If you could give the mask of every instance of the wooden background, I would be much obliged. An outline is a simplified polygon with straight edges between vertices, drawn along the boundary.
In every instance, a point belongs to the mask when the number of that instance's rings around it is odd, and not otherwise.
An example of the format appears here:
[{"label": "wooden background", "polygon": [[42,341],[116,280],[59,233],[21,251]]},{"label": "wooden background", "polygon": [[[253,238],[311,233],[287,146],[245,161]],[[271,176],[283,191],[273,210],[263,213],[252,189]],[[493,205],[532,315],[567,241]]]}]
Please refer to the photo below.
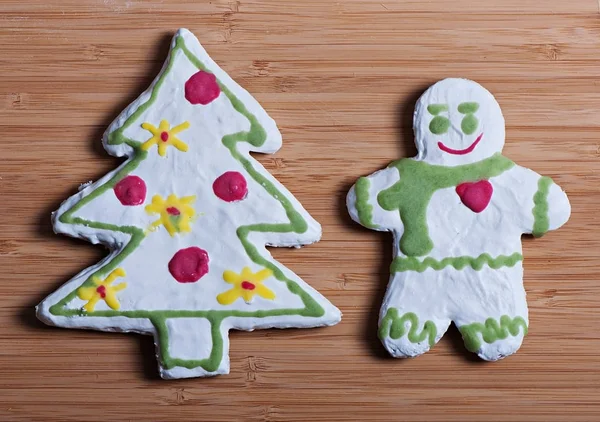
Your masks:
[{"label": "wooden background", "polygon": [[[600,6],[597,0],[404,0],[328,0],[149,1],[97,0],[0,0],[0,421],[177,420],[263,421],[474,420],[598,421],[600,416]],[[114,117],[151,82],[165,58],[171,36],[179,26],[192,29],[218,64],[255,96],[278,123],[284,135],[284,147],[276,155],[257,158],[290,189],[325,228],[322,242],[300,250],[274,250],[274,255],[328,297],[345,313],[341,324],[328,329],[267,331],[231,334],[231,374],[215,379],[159,380],[150,337],[66,330],[47,327],[35,319],[34,306],[64,281],[105,256],[102,248],[52,234],[49,214],[83,182],[99,178],[120,163],[101,150],[101,134]],[[415,155],[410,121],[415,99],[430,84],[449,75],[475,79],[496,94],[507,121],[507,156],[552,178],[568,192],[573,208],[572,220],[562,229],[537,240],[525,239],[526,286],[530,308],[530,333],[519,353],[495,364],[483,363],[464,351],[460,336],[454,327],[431,352],[413,361],[389,359],[376,338],[376,319],[388,277],[392,237],[360,228],[347,217],[343,198],[355,179],[387,165],[390,160]]]}]

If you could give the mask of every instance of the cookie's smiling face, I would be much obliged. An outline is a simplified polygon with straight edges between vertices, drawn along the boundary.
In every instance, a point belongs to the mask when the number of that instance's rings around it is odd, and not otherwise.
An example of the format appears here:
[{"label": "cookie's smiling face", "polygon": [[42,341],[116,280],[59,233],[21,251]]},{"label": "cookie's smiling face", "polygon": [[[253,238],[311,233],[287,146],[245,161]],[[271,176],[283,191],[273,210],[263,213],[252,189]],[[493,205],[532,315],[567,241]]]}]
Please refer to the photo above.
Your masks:
[{"label": "cookie's smiling face", "polygon": [[504,118],[497,102],[490,92],[475,82],[464,79],[445,79],[431,86],[420,98],[417,103],[414,116],[415,141],[418,151],[418,158],[433,164],[453,166],[472,163],[485,159],[502,150],[504,144],[505,134]]}]

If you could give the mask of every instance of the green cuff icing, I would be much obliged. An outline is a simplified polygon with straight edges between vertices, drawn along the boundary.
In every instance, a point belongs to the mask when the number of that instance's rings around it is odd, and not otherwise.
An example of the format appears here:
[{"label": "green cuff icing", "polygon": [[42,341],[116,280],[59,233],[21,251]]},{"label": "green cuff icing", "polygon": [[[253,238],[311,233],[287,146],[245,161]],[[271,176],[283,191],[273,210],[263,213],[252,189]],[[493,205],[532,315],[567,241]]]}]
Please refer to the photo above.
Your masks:
[{"label": "green cuff icing", "polygon": [[532,233],[536,237],[541,237],[549,230],[549,222],[548,213],[549,207],[547,198],[548,198],[549,189],[553,182],[551,178],[543,176],[538,180],[538,190],[535,194],[533,199],[534,201],[534,206],[532,210],[534,221]]},{"label": "green cuff icing", "polygon": [[356,200],[355,207],[357,211],[360,222],[362,225],[368,228],[377,228],[379,225],[374,224],[372,218],[373,206],[369,202],[369,193],[370,181],[367,177],[362,177],[357,180],[355,186],[355,190]]},{"label": "green cuff icing", "polygon": [[523,318],[518,316],[514,318],[504,315],[500,319],[500,324],[493,318],[488,318],[484,324],[480,323],[474,323],[458,327],[461,333],[466,347],[470,352],[476,352],[482,347],[482,340],[486,343],[490,344],[498,340],[505,340],[509,335],[514,336],[518,336],[522,327],[524,337],[528,331],[527,324]]},{"label": "green cuff icing", "polygon": [[436,325],[430,320],[425,321],[422,331],[418,333],[419,320],[416,314],[411,312],[406,313],[399,318],[397,308],[389,308],[384,318],[382,319],[379,330],[379,337],[382,341],[388,336],[396,341],[407,333],[406,323],[408,322],[410,326],[407,337],[410,342],[415,343],[419,343],[427,339],[430,346],[434,346],[437,333]]},{"label": "green cuff icing", "polygon": [[398,169],[401,179],[389,188],[382,191],[378,194],[378,204],[387,211],[398,210],[404,227],[404,231],[400,241],[400,249],[406,256],[423,256],[429,253],[433,248],[433,243],[429,235],[426,217],[426,211],[434,192],[441,189],[454,187],[462,183],[489,179],[497,176],[514,166],[514,162],[498,153],[491,157],[475,163],[452,167],[428,164],[422,161],[411,159],[402,159],[389,165]]},{"label": "green cuff icing", "polygon": [[498,269],[504,267],[513,267],[517,262],[522,261],[523,257],[520,253],[515,253],[509,256],[504,255],[500,255],[493,259],[489,254],[485,253],[475,257],[466,256],[456,257],[451,257],[445,258],[440,261],[430,257],[428,257],[421,261],[414,257],[396,257],[391,264],[390,271],[392,273],[408,271],[424,272],[428,267],[438,271],[450,265],[459,271],[468,266],[478,271],[486,264],[493,269]]}]

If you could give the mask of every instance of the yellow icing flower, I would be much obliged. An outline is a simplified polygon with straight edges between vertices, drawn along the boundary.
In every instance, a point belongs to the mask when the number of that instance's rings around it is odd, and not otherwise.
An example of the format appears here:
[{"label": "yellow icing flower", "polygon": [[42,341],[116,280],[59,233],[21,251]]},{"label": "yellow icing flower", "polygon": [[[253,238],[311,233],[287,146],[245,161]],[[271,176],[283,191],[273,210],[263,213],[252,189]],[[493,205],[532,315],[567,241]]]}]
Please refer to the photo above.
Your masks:
[{"label": "yellow icing flower", "polygon": [[234,302],[239,298],[243,298],[246,303],[250,304],[254,296],[257,295],[266,299],[271,300],[275,299],[275,293],[271,290],[262,284],[264,280],[273,275],[272,271],[266,268],[253,274],[249,267],[244,267],[240,274],[228,270],[223,273],[223,278],[225,282],[235,285],[232,289],[218,295],[216,300],[223,305],[228,305]]},{"label": "yellow icing flower", "polygon": [[159,214],[160,218],[151,224],[150,230],[154,230],[162,224],[172,237],[177,232],[191,232],[190,223],[195,215],[195,210],[189,205],[196,200],[196,196],[190,196],[178,198],[176,195],[172,194],[167,197],[166,201],[159,195],[154,195],[152,199],[152,203],[146,206],[145,209],[148,214]]},{"label": "yellow icing flower", "polygon": [[112,310],[117,310],[121,307],[116,297],[116,292],[125,289],[128,284],[124,282],[114,286],[110,285],[115,281],[116,278],[126,276],[125,271],[121,268],[117,268],[110,273],[103,281],[100,281],[96,278],[92,278],[93,286],[85,286],[81,287],[77,290],[78,298],[89,301],[84,305],[84,309],[88,312],[93,312],[96,304],[99,300],[103,300]]},{"label": "yellow icing flower", "polygon": [[188,145],[176,137],[174,136],[178,133],[190,127],[190,123],[186,121],[177,126],[170,128],[170,123],[166,120],[162,120],[157,128],[151,124],[146,122],[141,125],[141,127],[151,132],[153,136],[144,143],[141,147],[142,150],[146,151],[156,144],[158,147],[158,151],[159,155],[165,157],[167,146],[171,145],[184,153],[188,150]]}]

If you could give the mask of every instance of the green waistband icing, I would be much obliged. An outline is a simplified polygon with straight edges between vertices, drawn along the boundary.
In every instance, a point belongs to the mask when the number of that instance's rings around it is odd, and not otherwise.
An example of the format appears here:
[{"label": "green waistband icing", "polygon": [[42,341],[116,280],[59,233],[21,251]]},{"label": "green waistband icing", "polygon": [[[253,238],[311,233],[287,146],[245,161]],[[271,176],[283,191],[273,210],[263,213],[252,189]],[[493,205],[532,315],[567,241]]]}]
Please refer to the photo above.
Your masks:
[{"label": "green waistband icing", "polygon": [[421,262],[418,258],[412,257],[396,257],[391,264],[390,273],[409,271],[424,272],[428,267],[438,271],[446,267],[451,266],[457,270],[461,270],[466,267],[469,266],[475,270],[481,270],[485,264],[492,269],[498,269],[504,267],[512,267],[518,262],[523,260],[522,254],[518,253],[514,253],[511,255],[502,255],[492,258],[487,252],[476,257],[465,256],[457,257],[451,257],[445,258],[440,261],[430,257],[425,258]]},{"label": "green waistband icing", "polygon": [[400,249],[406,256],[423,256],[429,253],[433,248],[433,243],[429,235],[426,218],[427,207],[435,191],[445,188],[454,187],[462,183],[489,179],[497,176],[514,166],[513,162],[499,153],[491,157],[475,163],[451,167],[434,165],[412,159],[402,159],[391,164],[390,166],[396,167],[400,174],[400,180],[391,187],[380,192],[378,196],[378,202],[381,207],[388,211],[398,210],[404,227],[404,232],[400,241]]},{"label": "green waistband icing", "polygon": [[535,237],[541,237],[548,231],[549,227],[548,211],[549,207],[547,197],[548,197],[549,189],[553,182],[551,178],[543,176],[538,180],[538,190],[534,196],[534,206],[532,210],[534,221],[532,233]]}]

